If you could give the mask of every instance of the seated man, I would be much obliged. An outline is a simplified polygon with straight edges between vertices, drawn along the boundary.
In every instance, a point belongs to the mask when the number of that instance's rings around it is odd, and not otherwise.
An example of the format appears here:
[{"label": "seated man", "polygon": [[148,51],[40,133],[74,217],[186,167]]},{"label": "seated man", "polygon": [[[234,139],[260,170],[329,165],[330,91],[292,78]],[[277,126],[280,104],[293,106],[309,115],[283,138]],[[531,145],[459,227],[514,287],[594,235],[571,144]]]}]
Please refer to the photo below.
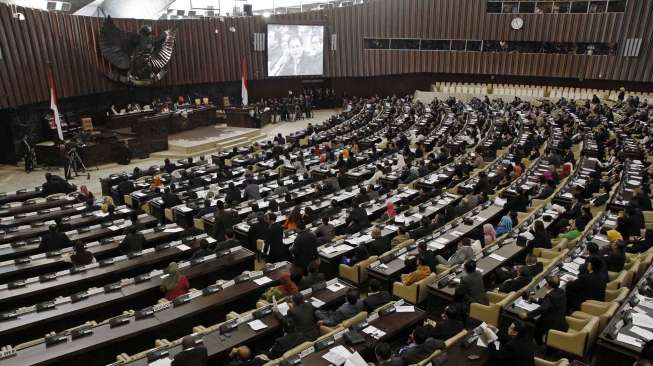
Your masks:
[{"label": "seated man", "polygon": [[56,224],[51,224],[47,233],[42,236],[41,241],[39,245],[39,250],[42,252],[48,252],[57,251],[64,248],[73,246],[72,242],[65,233],[59,231]]},{"label": "seated man", "polygon": [[428,324],[425,322],[424,328],[426,329],[428,337],[444,341],[454,336],[464,329],[464,324],[462,320],[462,314],[458,314],[458,308],[452,304],[449,304],[441,315],[441,319],[436,322],[431,322],[435,324]]},{"label": "seated man", "polygon": [[419,281],[426,278],[431,274],[431,270],[423,256],[417,256],[417,267],[415,271],[409,274],[401,274],[401,281],[404,285],[408,286]]},{"label": "seated man", "polygon": [[261,366],[266,362],[261,359],[253,357],[251,350],[246,346],[240,346],[232,349],[229,355],[225,361],[224,366]]},{"label": "seated man", "polygon": [[185,336],[182,340],[182,351],[174,356],[171,366],[204,366],[208,365],[208,354],[206,348],[196,346],[196,338],[193,336]]},{"label": "seated man", "polygon": [[468,304],[476,302],[486,305],[489,303],[485,289],[482,274],[476,270],[476,263],[474,260],[470,260],[464,263],[464,273],[460,280],[460,282],[456,288],[455,293]]},{"label": "seated man", "polygon": [[303,342],[303,336],[301,333],[297,332],[294,321],[290,318],[284,318],[282,321],[284,335],[276,339],[270,350],[266,353],[270,360],[276,359],[282,356],[284,353]]},{"label": "seated man", "polygon": [[499,291],[504,293],[508,293],[512,291],[517,291],[521,289],[529,284],[531,280],[528,270],[525,266],[519,266],[517,270],[517,277],[513,278],[506,281],[499,286]]},{"label": "seated man", "polygon": [[[314,341],[320,334],[319,329],[315,315],[315,307],[311,304],[304,301],[304,296],[300,293],[294,293],[291,298],[291,308],[288,310],[287,317],[292,319],[295,324],[296,330],[302,334],[304,338],[304,341]],[[278,318],[282,318],[281,314],[275,311]]]},{"label": "seated man", "polygon": [[325,275],[319,272],[319,261],[314,261],[309,264],[308,269],[308,274],[302,277],[299,284],[300,290],[302,290],[310,288],[317,283],[325,281]]},{"label": "seated man", "polygon": [[119,249],[122,254],[127,254],[140,251],[143,249],[146,243],[146,239],[142,233],[136,231],[135,226],[131,226],[126,229],[126,235],[122,241],[119,245]]},{"label": "seated man", "polygon": [[406,232],[406,231],[405,227],[401,226],[399,226],[397,230],[397,234],[396,236],[392,238],[391,243],[390,243],[393,248],[402,243],[405,241],[409,240],[410,238]]},{"label": "seated man", "polygon": [[408,346],[404,347],[399,351],[399,355],[404,365],[411,365],[419,362],[430,356],[436,349],[445,349],[445,344],[443,341],[428,337],[428,333],[424,327],[419,326],[411,333],[410,338],[411,342]]},{"label": "seated man", "polygon": [[[535,347],[531,337],[527,325],[519,321],[515,321],[509,327],[506,335],[499,333],[497,342],[490,342],[487,348],[490,355],[490,359],[487,365],[500,366],[535,366],[534,355]],[[494,337],[489,333],[498,334],[496,328],[489,326],[481,336],[488,340]]]},{"label": "seated man", "polygon": [[449,267],[465,263],[468,260],[474,258],[474,251],[471,246],[471,239],[467,238],[462,238],[458,243],[456,252],[451,255],[447,261],[440,254],[435,257],[437,264],[443,264]]},{"label": "seated man", "polygon": [[354,316],[365,309],[362,301],[360,301],[360,295],[358,289],[348,289],[346,296],[346,302],[334,311],[329,311],[317,310],[315,313],[316,317],[320,320],[320,323],[326,326],[334,326],[345,320]]},{"label": "seated man", "polygon": [[210,245],[209,241],[205,238],[200,241],[200,248],[193,253],[190,259],[191,260],[192,260],[204,257],[213,253],[214,252],[210,250]]},{"label": "seated man", "polygon": [[216,243],[215,245],[215,249],[213,249],[217,252],[224,250],[229,249],[236,247],[240,245],[240,242],[236,239],[234,237],[235,235],[232,229],[227,229],[224,233],[225,240]]},{"label": "seated man", "polygon": [[373,241],[367,244],[369,254],[378,256],[390,250],[391,248],[390,242],[389,238],[381,236],[382,232],[378,226],[374,226],[371,231],[371,236]]},{"label": "seated man", "polygon": [[369,282],[369,292],[367,297],[363,301],[364,307],[366,311],[371,312],[384,305],[388,303],[392,298],[390,294],[387,290],[383,289],[381,283],[376,279],[371,279]]},{"label": "seated man", "polygon": [[392,356],[392,352],[390,347],[386,342],[381,342],[376,345],[375,350],[375,356],[378,362],[376,366],[403,366],[403,362],[401,358]]}]

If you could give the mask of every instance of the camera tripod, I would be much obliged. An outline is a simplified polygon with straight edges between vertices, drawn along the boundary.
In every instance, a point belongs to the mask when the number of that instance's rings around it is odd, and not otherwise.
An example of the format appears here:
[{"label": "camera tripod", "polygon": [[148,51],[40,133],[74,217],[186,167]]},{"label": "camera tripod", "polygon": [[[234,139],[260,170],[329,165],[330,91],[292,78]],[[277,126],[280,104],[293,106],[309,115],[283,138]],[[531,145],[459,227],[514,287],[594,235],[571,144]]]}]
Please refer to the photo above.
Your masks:
[{"label": "camera tripod", "polygon": [[75,172],[75,177],[79,176],[79,172],[86,173],[87,169],[76,148],[71,148],[66,155],[66,159],[65,172],[66,179],[72,178],[72,172]]}]

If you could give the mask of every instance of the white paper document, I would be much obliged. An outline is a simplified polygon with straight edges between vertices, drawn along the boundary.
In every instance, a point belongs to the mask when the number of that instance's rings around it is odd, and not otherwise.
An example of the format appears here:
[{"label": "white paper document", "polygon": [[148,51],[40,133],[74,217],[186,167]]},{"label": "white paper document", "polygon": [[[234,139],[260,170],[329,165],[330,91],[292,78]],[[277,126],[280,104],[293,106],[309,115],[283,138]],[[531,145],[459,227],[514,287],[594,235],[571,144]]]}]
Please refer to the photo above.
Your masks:
[{"label": "white paper document", "polygon": [[515,306],[516,306],[522,309],[529,311],[529,312],[535,310],[539,308],[539,304],[535,303],[530,303],[520,298],[516,301],[515,302]]},{"label": "white paper document", "polygon": [[644,343],[645,342],[639,339],[622,333],[618,333],[616,339],[617,341],[635,346],[636,347],[642,347]]},{"label": "white paper document", "polygon": [[366,361],[362,358],[358,352],[353,353],[349,358],[348,357],[344,365],[345,366],[366,366],[368,365]]},{"label": "white paper document", "polygon": [[113,225],[111,226],[108,227],[108,229],[112,230],[110,231],[115,231],[120,230],[120,227]]},{"label": "white paper document", "polygon": [[267,325],[260,320],[258,319],[248,323],[248,324],[252,330],[256,331],[267,328]]},{"label": "white paper document", "polygon": [[280,313],[284,316],[286,316],[289,309],[289,307],[288,303],[284,302],[279,304],[278,304],[277,308],[279,312]]},{"label": "white paper document", "polygon": [[177,250],[178,249],[182,251],[186,251],[191,249],[190,247],[184,244],[181,244],[177,246]]},{"label": "white paper document", "polygon": [[638,335],[642,338],[647,341],[649,341],[653,339],[653,332],[647,330],[639,327],[637,326],[632,326],[630,330],[634,333]]},{"label": "white paper document", "polygon": [[149,366],[170,366],[173,360],[167,357],[166,358],[162,358],[149,363]]},{"label": "white paper document", "polygon": [[322,301],[316,298],[312,297],[309,301],[315,308],[319,308],[326,304]]},{"label": "white paper document", "polygon": [[327,353],[322,356],[325,360],[337,366],[343,365],[349,357],[353,356],[344,346],[340,345],[333,348]]},{"label": "white paper document", "polygon": [[253,281],[258,285],[263,285],[267,283],[272,281],[273,280],[266,276],[265,276],[258,278]]},{"label": "white paper document", "polygon": [[493,253],[489,255],[489,257],[501,262],[505,261],[506,259],[506,258],[502,256],[495,253]]},{"label": "white paper document", "polygon": [[331,291],[332,292],[337,292],[345,288],[346,286],[338,282],[337,282],[327,286],[327,289]]},{"label": "white paper document", "polygon": [[414,306],[410,305],[406,305],[402,306],[397,306],[396,308],[396,312],[399,313],[408,313],[413,312],[415,311]]},{"label": "white paper document", "polygon": [[168,228],[164,230],[164,232],[169,233],[174,233],[183,231],[184,229],[180,227],[175,227],[177,228]]}]

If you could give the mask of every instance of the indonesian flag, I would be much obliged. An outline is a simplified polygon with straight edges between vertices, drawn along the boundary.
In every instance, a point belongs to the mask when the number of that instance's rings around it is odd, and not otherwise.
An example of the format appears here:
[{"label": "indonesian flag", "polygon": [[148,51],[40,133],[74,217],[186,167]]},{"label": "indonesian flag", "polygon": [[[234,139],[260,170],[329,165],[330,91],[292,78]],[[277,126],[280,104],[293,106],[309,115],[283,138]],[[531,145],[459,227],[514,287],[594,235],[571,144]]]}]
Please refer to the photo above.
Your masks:
[{"label": "indonesian flag", "polygon": [[54,116],[54,120],[57,130],[58,136],[62,142],[64,140],[61,125],[60,117],[58,108],[57,103],[57,99],[56,88],[54,79],[51,64],[48,67],[48,80],[50,92],[50,103],[51,103],[50,107],[53,112]]},{"label": "indonesian flag", "polygon": [[242,71],[241,75],[242,89],[242,105],[247,107],[248,103],[248,92],[247,87],[246,70],[247,72],[245,61],[243,58],[242,63]]}]

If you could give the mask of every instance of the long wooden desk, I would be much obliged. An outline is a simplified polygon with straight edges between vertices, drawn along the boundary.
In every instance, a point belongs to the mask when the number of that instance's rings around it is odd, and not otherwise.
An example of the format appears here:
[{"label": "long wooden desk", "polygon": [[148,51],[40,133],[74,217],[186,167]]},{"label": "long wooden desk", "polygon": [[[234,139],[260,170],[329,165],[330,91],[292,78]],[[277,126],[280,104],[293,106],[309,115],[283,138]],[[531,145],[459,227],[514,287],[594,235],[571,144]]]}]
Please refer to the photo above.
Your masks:
[{"label": "long wooden desk", "polygon": [[[73,302],[70,296],[57,299],[55,308],[38,312],[34,306],[13,310],[15,317],[5,320],[0,320],[0,336],[10,344],[16,344],[42,335],[42,329],[58,332],[70,327],[71,322],[78,324],[91,320],[103,319],[119,315],[125,310],[146,307],[156,302],[162,295],[159,289],[163,270],[157,269],[136,277],[122,280],[123,285],[118,291],[106,292],[100,287],[92,287],[83,291],[89,296],[78,301]],[[187,261],[179,262],[180,272],[186,276],[193,287],[198,288],[211,284],[217,279],[229,279],[242,272],[243,269],[253,269],[255,253],[243,248],[234,248],[232,252],[223,256],[211,258],[200,264],[188,265]]]}]

